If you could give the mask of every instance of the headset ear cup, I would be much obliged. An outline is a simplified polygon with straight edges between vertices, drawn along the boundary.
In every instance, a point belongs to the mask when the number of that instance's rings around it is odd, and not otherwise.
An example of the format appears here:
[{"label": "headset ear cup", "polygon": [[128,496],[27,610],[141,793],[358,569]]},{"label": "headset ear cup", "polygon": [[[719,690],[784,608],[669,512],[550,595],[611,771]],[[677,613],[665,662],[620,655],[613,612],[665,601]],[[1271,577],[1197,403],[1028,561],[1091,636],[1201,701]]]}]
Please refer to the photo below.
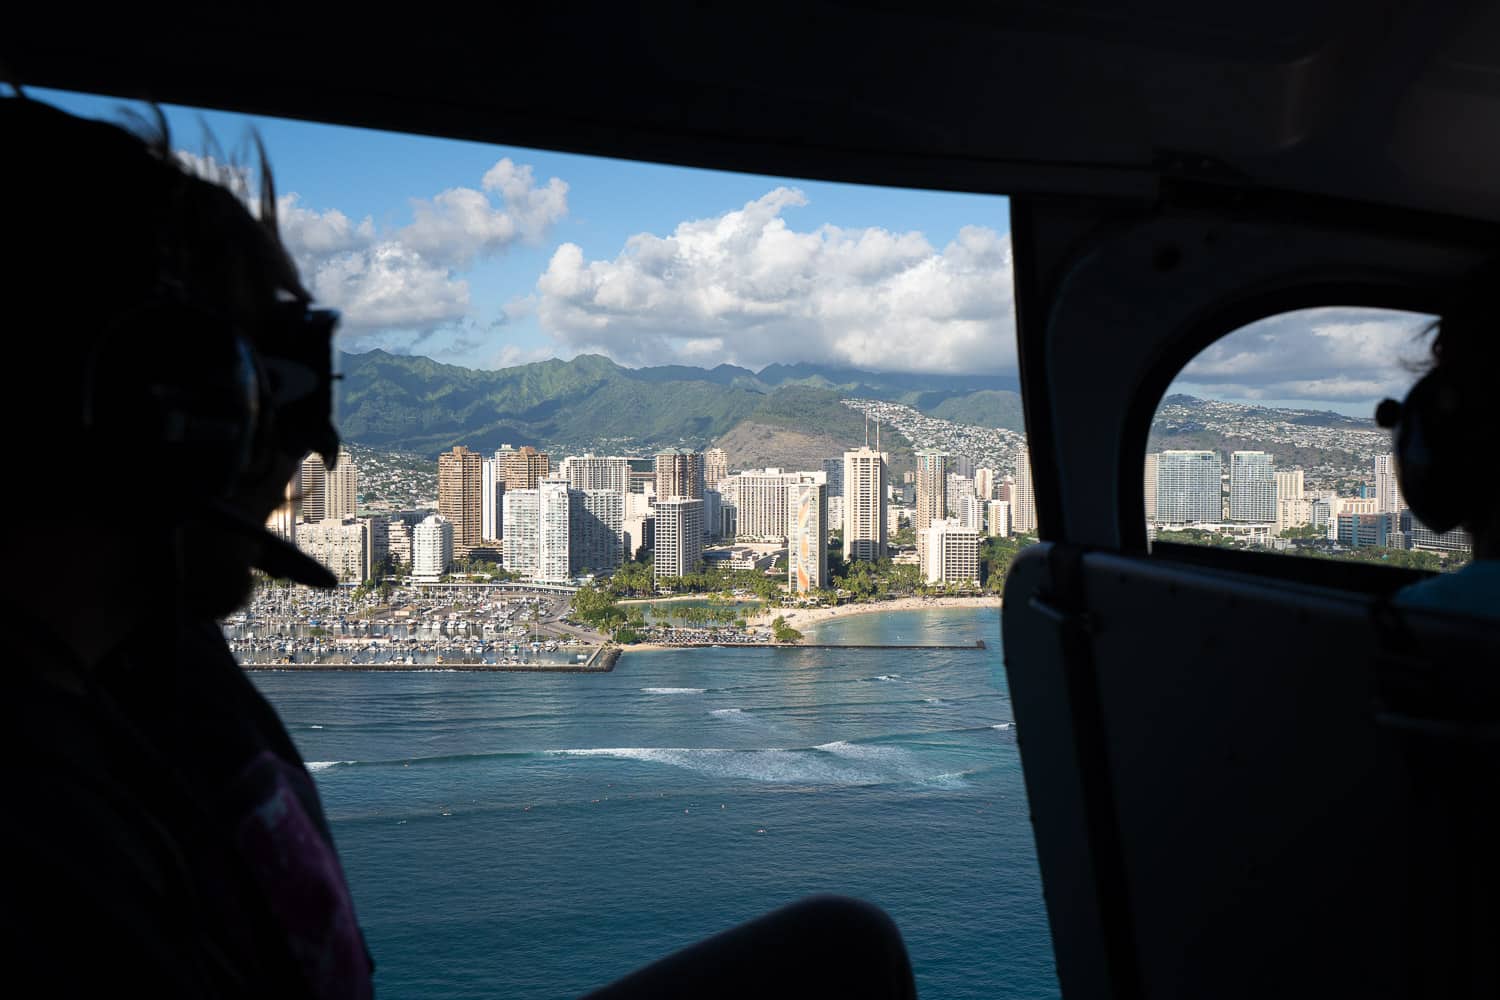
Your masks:
[{"label": "headset ear cup", "polygon": [[128,458],[143,480],[172,485],[174,493],[193,499],[223,499],[233,491],[251,462],[265,391],[254,350],[218,316],[177,301],[153,301],[124,315],[100,342],[87,361],[83,421],[93,441]]},{"label": "headset ear cup", "polygon": [[1458,527],[1464,520],[1474,498],[1470,494],[1473,484],[1464,472],[1464,433],[1458,389],[1437,369],[1414,384],[1402,406],[1401,419],[1396,432],[1396,458],[1398,478],[1404,498],[1413,515],[1432,531],[1443,533]]}]

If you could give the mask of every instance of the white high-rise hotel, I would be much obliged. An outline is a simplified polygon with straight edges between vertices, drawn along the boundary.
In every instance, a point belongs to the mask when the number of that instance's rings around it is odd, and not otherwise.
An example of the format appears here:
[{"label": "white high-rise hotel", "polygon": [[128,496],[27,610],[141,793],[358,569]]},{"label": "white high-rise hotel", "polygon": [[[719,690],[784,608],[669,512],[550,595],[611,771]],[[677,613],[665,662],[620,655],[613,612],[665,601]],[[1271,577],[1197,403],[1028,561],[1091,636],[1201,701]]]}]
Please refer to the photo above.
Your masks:
[{"label": "white high-rise hotel", "polygon": [[1235,521],[1268,523],[1277,520],[1277,490],[1271,454],[1261,451],[1236,451],[1231,454],[1230,467],[1230,520]]},{"label": "white high-rise hotel", "polygon": [[702,558],[704,504],[701,499],[676,497],[656,501],[653,579],[679,577],[698,571]]},{"label": "white high-rise hotel", "polygon": [[962,525],[955,519],[939,519],[919,533],[919,550],[921,567],[927,583],[978,582],[979,576],[978,556],[979,542],[979,530]]},{"label": "white high-rise hotel", "polygon": [[843,539],[844,559],[874,561],[885,557],[887,544],[886,497],[887,477],[887,455],[867,447],[845,452],[843,480],[844,500]]},{"label": "white high-rise hotel", "polygon": [[736,537],[741,540],[779,542],[787,538],[788,512],[788,487],[801,482],[804,475],[794,472],[789,473],[773,468],[757,472],[742,472],[728,480],[733,483],[737,516]]}]

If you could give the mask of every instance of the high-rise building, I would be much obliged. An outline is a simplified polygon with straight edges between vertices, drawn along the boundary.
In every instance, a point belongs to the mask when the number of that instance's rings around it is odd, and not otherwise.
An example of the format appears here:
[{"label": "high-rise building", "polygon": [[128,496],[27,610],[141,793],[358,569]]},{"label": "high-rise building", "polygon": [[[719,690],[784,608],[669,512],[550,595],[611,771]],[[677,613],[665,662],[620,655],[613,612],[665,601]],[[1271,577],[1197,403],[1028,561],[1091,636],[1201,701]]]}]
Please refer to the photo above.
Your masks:
[{"label": "high-rise building", "polygon": [[567,481],[559,477],[539,480],[537,489],[538,497],[538,543],[535,578],[540,581],[562,583],[571,578],[571,545],[573,529],[572,499]]},{"label": "high-rise building", "polygon": [[916,529],[919,534],[927,529],[932,522],[946,517],[947,495],[947,484],[949,457],[946,453],[930,450],[920,450],[915,453],[916,467]]},{"label": "high-rise building", "polygon": [[786,486],[789,520],[787,528],[788,548],[788,587],[795,593],[806,594],[825,586],[827,582],[827,485],[819,482],[805,482]]},{"label": "high-rise building", "polygon": [[386,564],[390,549],[390,526],[392,519],[387,516],[359,518],[360,523],[366,526],[368,541],[368,550],[365,571],[367,578],[373,576],[377,570]]},{"label": "high-rise building", "polygon": [[1012,528],[1018,534],[1036,534],[1038,528],[1032,468],[1028,448],[1022,448],[1018,456],[1016,471],[1011,485],[1012,519]]},{"label": "high-rise building", "polygon": [[1304,471],[1300,469],[1275,471],[1274,475],[1276,486],[1276,498],[1278,502],[1286,500],[1303,500],[1305,495],[1305,484]]},{"label": "high-rise building", "polygon": [[1215,451],[1167,450],[1158,455],[1156,496],[1157,524],[1175,524],[1197,522],[1219,522],[1222,518],[1221,463]]},{"label": "high-rise building", "polygon": [[571,488],[577,490],[611,490],[625,495],[630,490],[630,462],[628,458],[617,456],[598,456],[587,454],[582,456],[569,456],[563,459],[560,468],[561,475],[567,479]]},{"label": "high-rise building", "polygon": [[1407,505],[1401,492],[1397,475],[1395,456],[1391,454],[1376,456],[1374,461],[1375,481],[1375,496],[1379,504],[1379,512],[1399,512],[1406,509]]},{"label": "high-rise building", "polygon": [[975,495],[980,499],[986,501],[993,499],[996,482],[995,470],[985,467],[975,468],[973,481]]},{"label": "high-rise building", "polygon": [[415,527],[412,533],[412,575],[419,580],[435,582],[447,571],[453,560],[454,555],[453,536],[453,525],[440,514],[435,514],[428,517]]},{"label": "high-rise building", "polygon": [[654,578],[658,580],[683,576],[697,572],[702,560],[703,518],[703,501],[698,498],[677,497],[658,500],[655,510]]},{"label": "high-rise building", "polygon": [[573,518],[572,536],[570,540],[570,570],[576,576],[588,570],[596,574],[609,574],[620,567],[624,554],[624,493],[608,489],[573,490],[570,500]]},{"label": "high-rise building", "polygon": [[704,501],[705,533],[706,538],[722,537],[720,533],[722,525],[722,494],[716,489],[705,486],[703,497]]},{"label": "high-rise building", "polygon": [[1007,537],[1011,531],[1011,502],[1006,500],[989,500],[987,504],[986,531],[990,537]]},{"label": "high-rise building", "polygon": [[678,497],[702,500],[703,486],[703,456],[699,453],[683,449],[671,448],[655,455],[656,488],[658,500],[670,499]]},{"label": "high-rise building", "polygon": [[1276,521],[1277,487],[1271,454],[1260,451],[1234,451],[1230,458],[1230,520],[1263,523]]},{"label": "high-rise building", "polygon": [[785,540],[788,522],[787,487],[802,480],[801,474],[774,469],[741,472],[726,481],[733,484],[737,511],[737,539],[744,541],[780,542]]},{"label": "high-rise building", "polygon": [[1008,473],[997,482],[995,489],[995,499],[1014,502],[1015,498],[1015,479],[1014,475]]},{"label": "high-rise building", "polygon": [[304,525],[298,536],[298,546],[300,550],[323,565],[342,583],[360,583],[368,578],[369,554],[369,530],[367,525],[351,517],[339,518],[326,517],[319,521]]},{"label": "high-rise building", "polygon": [[844,558],[849,561],[857,560],[876,561],[885,558],[887,545],[886,494],[888,467],[886,454],[866,447],[844,452],[844,505],[843,544]]},{"label": "high-rise building", "polygon": [[486,541],[497,541],[503,537],[502,524],[501,496],[503,492],[503,485],[498,482],[499,469],[494,458],[482,460],[481,467],[481,538]]},{"label": "high-rise building", "polygon": [[844,496],[839,496],[829,496],[827,503],[827,526],[830,532],[841,532],[844,519]]},{"label": "high-rise building", "polygon": [[823,459],[822,466],[827,487],[827,494],[830,501],[843,496],[843,485],[844,463],[842,457]]},{"label": "high-rise building", "polygon": [[358,489],[358,478],[356,466],[347,448],[340,446],[334,467],[325,471],[325,518],[340,519],[353,516],[356,512]]},{"label": "high-rise building", "polygon": [[938,519],[918,534],[921,570],[927,583],[977,583],[979,578],[979,531],[966,527],[951,519]]},{"label": "high-rise building", "polygon": [[1315,500],[1304,496],[1299,498],[1277,499],[1277,515],[1275,523],[1275,532],[1279,534],[1289,529],[1310,525],[1313,521]]},{"label": "high-rise building", "polygon": [[549,475],[551,470],[548,452],[540,452],[532,446],[524,446],[518,449],[503,446],[495,454],[499,478],[508,489],[535,489],[539,481]]},{"label": "high-rise building", "polygon": [[950,472],[946,478],[945,501],[945,516],[950,518],[959,516],[965,498],[977,498],[977,494],[973,480],[955,473]]},{"label": "high-rise building", "polygon": [[990,501],[985,501],[972,494],[960,496],[955,518],[963,527],[970,528],[978,532],[984,532],[985,506]]},{"label": "high-rise building", "polygon": [[1159,457],[1157,453],[1150,453],[1146,455],[1144,475],[1144,498],[1145,518],[1149,525],[1157,520],[1157,497],[1158,463]]},{"label": "high-rise building", "polygon": [[654,549],[654,537],[655,520],[654,516],[647,514],[627,518],[623,525],[623,538],[626,559],[643,560],[652,557]]},{"label": "high-rise building", "polygon": [[454,554],[457,559],[467,558],[471,549],[482,543],[483,511],[482,457],[464,446],[455,446],[452,451],[440,454],[438,465],[438,513],[452,526]]},{"label": "high-rise building", "polygon": [[539,490],[533,489],[506,489],[502,497],[503,515],[505,530],[502,542],[502,559],[505,570],[529,579],[537,578],[539,570],[540,522]]},{"label": "high-rise building", "polygon": [[387,551],[392,561],[409,569],[413,563],[413,528],[406,522],[398,518],[389,518],[386,525],[387,543]]},{"label": "high-rise building", "polygon": [[300,497],[297,514],[304,523],[312,524],[326,517],[327,470],[323,459],[315,452],[304,457],[301,463],[299,475],[300,485]]},{"label": "high-rise building", "polygon": [[957,474],[967,479],[972,479],[976,469],[976,464],[973,459],[963,455],[954,455],[949,463],[949,471]]},{"label": "high-rise building", "polygon": [[703,454],[703,469],[704,485],[706,489],[717,489],[718,485],[729,475],[728,469],[727,454],[722,448],[711,448]]}]

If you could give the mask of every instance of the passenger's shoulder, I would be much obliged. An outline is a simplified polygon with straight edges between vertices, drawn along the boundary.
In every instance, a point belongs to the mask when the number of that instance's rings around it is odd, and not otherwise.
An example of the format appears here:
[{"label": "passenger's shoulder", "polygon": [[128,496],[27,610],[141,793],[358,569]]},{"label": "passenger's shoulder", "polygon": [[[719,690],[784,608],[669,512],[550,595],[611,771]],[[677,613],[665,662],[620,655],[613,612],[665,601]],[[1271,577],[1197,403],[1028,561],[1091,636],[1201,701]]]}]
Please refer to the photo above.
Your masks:
[{"label": "passenger's shoulder", "polygon": [[1402,607],[1489,618],[1500,620],[1500,560],[1483,559],[1474,561],[1459,570],[1449,573],[1442,573],[1402,589],[1395,597],[1395,602]]}]

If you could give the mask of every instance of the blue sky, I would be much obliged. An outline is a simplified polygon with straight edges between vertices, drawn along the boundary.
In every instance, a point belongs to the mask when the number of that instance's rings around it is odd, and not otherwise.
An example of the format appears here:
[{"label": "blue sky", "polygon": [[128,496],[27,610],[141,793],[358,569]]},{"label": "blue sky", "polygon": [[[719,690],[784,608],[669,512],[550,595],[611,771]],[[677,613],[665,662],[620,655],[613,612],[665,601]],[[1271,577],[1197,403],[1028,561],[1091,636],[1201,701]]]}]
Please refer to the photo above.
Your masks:
[{"label": "blue sky", "polygon": [[[567,184],[567,214],[550,226],[539,241],[515,241],[455,272],[471,291],[467,320],[482,331],[465,337],[452,332],[453,324],[362,333],[346,345],[353,351],[377,345],[398,351],[416,350],[445,361],[476,367],[492,367],[504,346],[523,358],[554,354],[566,357],[592,345],[559,338],[544,330],[535,311],[505,307],[535,294],[537,282],[559,244],[577,244],[586,260],[613,261],[634,234],[668,235],[684,220],[715,219],[785,185],[802,191],[807,204],[787,207],[781,214],[790,228],[806,233],[827,225],[854,232],[875,228],[897,234],[920,232],[939,252],[966,226],[980,226],[1002,235],[1008,233],[1008,204],[1004,198],[834,184],[701,170],[389,133],[346,127],[163,106],[178,148],[205,153],[204,123],[225,149],[235,150],[252,127],[259,131],[269,152],[279,195],[296,194],[298,206],[320,212],[336,209],[352,220],[371,219],[378,230],[393,230],[412,222],[411,199],[428,199],[451,188],[478,188],[485,173],[504,157],[531,169],[538,184],[556,176]],[[32,95],[83,116],[117,119],[124,102],[99,96],[32,90]],[[655,352],[617,359],[632,364],[678,360],[668,343]],[[854,354],[797,357],[796,345],[786,344],[788,360],[860,360]],[[725,350],[726,358],[761,366],[762,353]],[[1008,329],[1009,315],[996,319]]]},{"label": "blue sky", "polygon": [[[1008,201],[1001,197],[892,189],[700,170],[165,106],[176,146],[189,153],[206,153],[204,125],[226,150],[239,149],[252,126],[264,140],[275,173],[284,234],[311,289],[346,314],[341,346],[353,352],[378,347],[486,369],[585,352],[605,353],[624,365],[738,363],[757,370],[770,362],[808,361],[882,370],[1012,374],[1015,368]],[[1410,380],[1399,359],[1411,356],[1411,316],[1328,308],[1267,321],[1221,340],[1190,366],[1173,389],[1211,397],[1335,409],[1365,416],[1379,395],[1398,394]],[[33,90],[32,95],[83,116],[118,119],[122,101],[97,96]]]}]

